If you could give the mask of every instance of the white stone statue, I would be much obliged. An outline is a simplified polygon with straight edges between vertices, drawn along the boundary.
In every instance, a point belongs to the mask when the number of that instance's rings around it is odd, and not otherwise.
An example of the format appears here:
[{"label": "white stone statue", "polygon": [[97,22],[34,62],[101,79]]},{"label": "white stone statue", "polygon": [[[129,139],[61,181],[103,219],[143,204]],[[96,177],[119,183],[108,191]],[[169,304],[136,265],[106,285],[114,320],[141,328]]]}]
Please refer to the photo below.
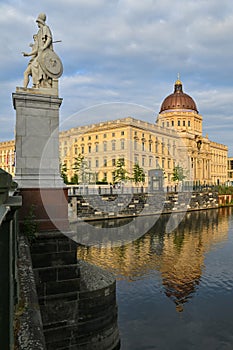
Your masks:
[{"label": "white stone statue", "polygon": [[32,47],[32,51],[29,53],[21,53],[25,56],[31,56],[28,66],[24,73],[24,88],[27,88],[29,81],[29,77],[32,76],[32,88],[53,88],[53,79],[57,79],[63,74],[63,67],[61,61],[53,49],[53,43],[52,34],[50,28],[45,24],[46,19],[46,15],[44,13],[40,13],[36,21],[38,25],[39,29],[37,33],[33,37],[34,43],[29,45]]}]

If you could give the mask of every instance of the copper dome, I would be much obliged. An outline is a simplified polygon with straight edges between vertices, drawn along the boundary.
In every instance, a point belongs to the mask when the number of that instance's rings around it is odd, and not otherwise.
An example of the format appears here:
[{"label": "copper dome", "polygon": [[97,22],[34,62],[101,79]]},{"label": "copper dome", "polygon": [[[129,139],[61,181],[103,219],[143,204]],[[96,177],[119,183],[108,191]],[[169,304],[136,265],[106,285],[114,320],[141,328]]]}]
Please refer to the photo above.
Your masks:
[{"label": "copper dome", "polygon": [[198,111],[195,103],[193,99],[189,95],[184,93],[182,90],[182,83],[179,79],[175,82],[174,89],[174,93],[171,94],[165,98],[161,106],[160,113],[161,113],[168,110],[182,109],[189,110],[193,110],[197,112],[198,114]]}]

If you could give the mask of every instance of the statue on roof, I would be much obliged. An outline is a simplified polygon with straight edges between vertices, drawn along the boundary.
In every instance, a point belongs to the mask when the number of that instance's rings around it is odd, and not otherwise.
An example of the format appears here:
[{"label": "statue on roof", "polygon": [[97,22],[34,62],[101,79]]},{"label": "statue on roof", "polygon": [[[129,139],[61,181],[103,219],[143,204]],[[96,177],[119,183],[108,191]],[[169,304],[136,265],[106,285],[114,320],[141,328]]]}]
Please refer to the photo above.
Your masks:
[{"label": "statue on roof", "polygon": [[31,56],[31,58],[26,69],[24,73],[24,88],[27,88],[29,81],[29,77],[32,76],[32,88],[48,88],[53,87],[53,80],[57,79],[61,76],[63,72],[63,68],[62,63],[60,59],[53,49],[53,42],[52,33],[49,27],[46,23],[46,16],[44,13],[40,13],[36,21],[39,28],[37,34],[33,35],[34,43],[30,45],[32,49],[30,53],[21,53],[26,57]]}]

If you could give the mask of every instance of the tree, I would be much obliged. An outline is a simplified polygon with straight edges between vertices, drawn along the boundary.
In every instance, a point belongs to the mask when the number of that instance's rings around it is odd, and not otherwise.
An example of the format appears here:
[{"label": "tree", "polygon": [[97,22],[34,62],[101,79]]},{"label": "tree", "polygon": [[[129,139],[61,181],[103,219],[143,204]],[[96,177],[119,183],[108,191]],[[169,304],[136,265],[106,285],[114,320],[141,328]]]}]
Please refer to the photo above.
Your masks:
[{"label": "tree", "polygon": [[133,169],[133,176],[132,180],[137,184],[141,182],[144,183],[145,181],[145,174],[143,168],[140,167],[138,163],[135,163]]},{"label": "tree", "polygon": [[68,179],[67,172],[68,168],[67,170],[67,164],[65,163],[61,164],[60,165],[60,173],[63,180],[65,184],[68,184]]},{"label": "tree", "polygon": [[183,181],[186,176],[184,175],[184,171],[182,167],[178,165],[176,166],[175,166],[173,170],[173,174],[172,181],[177,182]]},{"label": "tree", "polygon": [[78,172],[79,171],[82,164],[84,160],[84,157],[80,152],[77,157],[74,158],[74,163],[72,168],[74,168],[72,169]]},{"label": "tree", "polygon": [[84,157],[80,152],[77,157],[74,158],[74,163],[72,169],[74,170],[74,174],[72,178],[72,182],[78,184],[81,170],[83,166],[84,158]]},{"label": "tree", "polygon": [[73,184],[78,184],[78,176],[76,172],[71,178],[70,183]]},{"label": "tree", "polygon": [[83,155],[79,153],[78,156],[79,157],[76,157],[73,165],[74,175],[72,178],[76,183],[83,182],[81,183],[86,183],[95,182],[95,174],[91,172],[91,171],[86,160],[85,160]]},{"label": "tree", "polygon": [[119,158],[117,161],[116,165],[115,174],[115,182],[116,182],[120,181],[119,182],[128,180],[127,171],[125,168],[125,165],[124,158]]}]

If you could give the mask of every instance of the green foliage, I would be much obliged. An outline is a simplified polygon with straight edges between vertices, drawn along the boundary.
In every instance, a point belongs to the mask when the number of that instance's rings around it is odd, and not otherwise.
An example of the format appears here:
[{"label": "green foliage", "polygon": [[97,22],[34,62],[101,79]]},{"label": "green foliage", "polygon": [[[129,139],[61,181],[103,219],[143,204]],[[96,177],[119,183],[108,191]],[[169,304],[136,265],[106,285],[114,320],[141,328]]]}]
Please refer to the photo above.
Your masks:
[{"label": "green foliage", "polygon": [[135,163],[133,169],[133,176],[132,180],[137,184],[140,183],[144,183],[145,181],[145,174],[143,168],[140,167],[138,163]]},{"label": "green foliage", "polygon": [[30,206],[29,212],[27,216],[25,216],[23,224],[23,234],[26,235],[30,243],[36,239],[36,234],[38,230],[38,225],[35,220],[36,218],[34,211],[35,211],[35,206],[33,205]]},{"label": "green foliage", "polygon": [[105,180],[101,180],[103,181],[96,181],[96,185],[105,185],[109,183]]},{"label": "green foliage", "polygon": [[72,169],[75,171],[74,174],[74,175],[71,180],[72,183],[78,184],[79,182],[79,178],[81,174],[80,174],[84,164],[84,157],[80,152],[77,157],[74,158],[74,161]]},{"label": "green foliage", "polygon": [[75,172],[75,173],[72,179],[75,179],[76,183],[76,184],[81,182],[82,183],[95,183],[95,175],[91,170],[88,165],[87,161],[85,160],[83,155],[79,153],[78,157],[76,157],[72,168]]},{"label": "green foliage", "polygon": [[61,164],[60,165],[60,169],[61,177],[62,177],[65,184],[69,183],[68,182],[67,169],[67,164],[65,163]]},{"label": "green foliage", "polygon": [[182,167],[178,165],[174,167],[173,172],[172,181],[177,182],[183,181],[186,176],[184,175],[184,171]]},{"label": "green foliage", "polygon": [[80,152],[77,157],[74,158],[74,163],[72,168],[78,173],[82,167],[84,162],[86,161],[84,161],[84,157]]},{"label": "green foliage", "polygon": [[78,184],[78,176],[75,172],[74,176],[72,176],[70,182],[68,183],[73,184]]},{"label": "green foliage", "polygon": [[214,189],[215,190],[219,193],[217,194],[233,194],[233,186],[215,186]]},{"label": "green foliage", "polygon": [[115,182],[125,181],[129,179],[129,177],[127,175],[127,170],[125,168],[125,163],[123,158],[119,158],[117,161],[116,165],[115,174]]}]

